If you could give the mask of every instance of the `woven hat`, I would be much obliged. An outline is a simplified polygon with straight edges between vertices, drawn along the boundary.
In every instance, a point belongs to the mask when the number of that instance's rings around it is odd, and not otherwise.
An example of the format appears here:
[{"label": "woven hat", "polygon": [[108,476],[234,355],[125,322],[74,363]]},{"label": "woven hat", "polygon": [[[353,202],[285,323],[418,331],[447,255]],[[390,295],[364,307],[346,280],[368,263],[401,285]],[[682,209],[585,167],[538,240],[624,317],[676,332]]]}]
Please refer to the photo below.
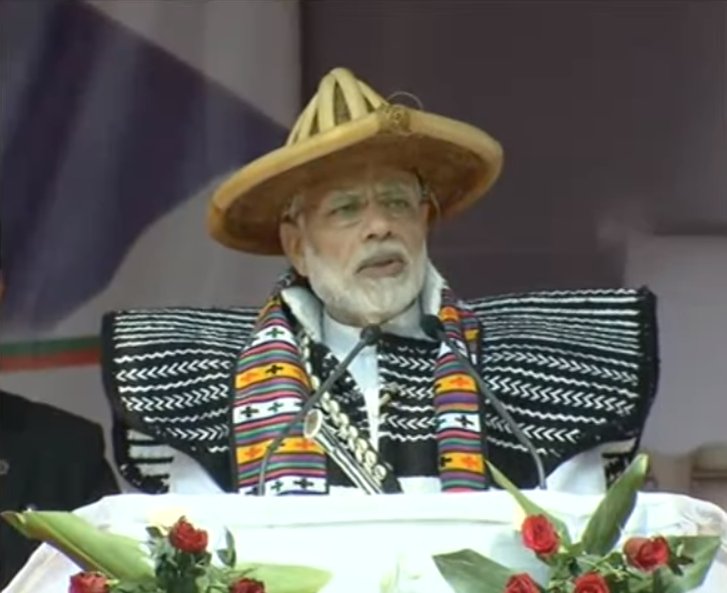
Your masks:
[{"label": "woven hat", "polygon": [[498,177],[502,164],[502,149],[499,143],[482,130],[462,122],[387,101],[345,68],[336,68],[323,77],[315,94],[294,124],[285,145],[244,166],[224,180],[214,191],[208,214],[209,229],[214,238],[228,247],[256,254],[278,255],[283,253],[279,238],[279,226],[283,212],[293,197],[313,184],[368,164],[380,164],[416,173],[436,196],[442,217],[447,217],[466,208],[485,193]]}]

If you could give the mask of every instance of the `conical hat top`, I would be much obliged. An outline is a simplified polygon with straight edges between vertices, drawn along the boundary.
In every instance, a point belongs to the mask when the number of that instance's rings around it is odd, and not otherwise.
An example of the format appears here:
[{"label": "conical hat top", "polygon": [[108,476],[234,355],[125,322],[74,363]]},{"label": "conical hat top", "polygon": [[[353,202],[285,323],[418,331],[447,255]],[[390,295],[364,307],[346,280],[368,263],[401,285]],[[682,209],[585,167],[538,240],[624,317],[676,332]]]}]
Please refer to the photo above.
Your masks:
[{"label": "conical hat top", "polygon": [[278,228],[285,209],[295,195],[305,193],[306,188],[325,179],[329,179],[368,164],[379,164],[416,173],[436,196],[441,216],[446,217],[462,210],[486,193],[498,177],[502,166],[502,150],[499,143],[482,130],[462,122],[402,105],[390,103],[347,69],[337,67],[323,77],[315,94],[301,113],[291,130],[285,145],[253,161],[232,174],[217,187],[211,201],[208,218],[211,235],[224,245],[251,253],[275,255],[282,254]]}]

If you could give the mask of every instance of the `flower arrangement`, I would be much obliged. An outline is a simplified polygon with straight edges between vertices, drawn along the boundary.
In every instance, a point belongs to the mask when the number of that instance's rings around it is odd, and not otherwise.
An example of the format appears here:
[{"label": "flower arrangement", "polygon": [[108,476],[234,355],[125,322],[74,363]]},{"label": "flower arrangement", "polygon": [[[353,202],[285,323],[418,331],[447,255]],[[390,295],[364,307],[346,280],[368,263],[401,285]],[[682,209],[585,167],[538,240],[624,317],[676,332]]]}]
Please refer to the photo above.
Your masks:
[{"label": "flower arrangement", "polygon": [[[434,557],[435,564],[455,593],[686,593],[702,584],[720,545],[719,537],[646,534],[622,540],[622,531],[636,504],[637,493],[645,481],[648,459],[639,455],[609,490],[590,518],[578,541],[574,541],[565,524],[530,500],[493,466],[488,466],[495,481],[513,496],[526,516],[519,526],[522,546],[548,568],[547,582],[539,583],[530,574],[517,572],[471,550],[463,550]],[[135,540],[97,529],[73,513],[27,511],[22,513],[7,512],[1,515],[26,536],[48,542],[74,561],[83,570],[70,579],[68,593],[318,593],[330,580],[330,573],[310,567],[270,564],[239,563],[232,535],[227,531],[224,549],[210,553],[208,533],[181,517],[168,527],[148,527],[147,551]]]},{"label": "flower arrangement", "polygon": [[197,528],[184,517],[180,517],[171,527],[148,527],[147,553],[136,540],[102,531],[75,515],[69,513],[28,511],[23,513],[3,513],[3,517],[28,537],[44,540],[58,549],[83,569],[69,579],[68,593],[318,593],[331,578],[328,572],[308,567],[285,565],[238,563],[234,539],[230,532],[226,531],[225,548],[216,551],[216,563],[209,549],[209,537],[205,530]]},{"label": "flower arrangement", "polygon": [[718,537],[702,536],[684,537],[642,536],[629,538],[619,546],[622,530],[634,508],[638,492],[645,480],[648,464],[646,456],[638,456],[609,490],[591,517],[579,541],[574,542],[564,524],[534,503],[515,487],[497,468],[490,466],[494,480],[515,498],[526,517],[520,527],[522,544],[550,569],[547,583],[539,584],[527,573],[515,573],[508,568],[469,549],[437,556],[433,559],[455,593],[684,593],[698,587],[703,581],[716,555],[720,542]]},{"label": "flower arrangement", "polygon": [[245,575],[250,571],[235,569],[236,557],[233,537],[227,532],[227,548],[216,552],[223,567],[216,567],[211,562],[212,556],[208,551],[208,533],[195,527],[182,516],[167,533],[157,527],[149,528],[151,556],[154,562],[155,583],[136,583],[110,578],[101,573],[82,571],[70,578],[69,593],[160,593],[164,592],[187,593],[211,592],[238,593],[266,593],[265,583]]}]

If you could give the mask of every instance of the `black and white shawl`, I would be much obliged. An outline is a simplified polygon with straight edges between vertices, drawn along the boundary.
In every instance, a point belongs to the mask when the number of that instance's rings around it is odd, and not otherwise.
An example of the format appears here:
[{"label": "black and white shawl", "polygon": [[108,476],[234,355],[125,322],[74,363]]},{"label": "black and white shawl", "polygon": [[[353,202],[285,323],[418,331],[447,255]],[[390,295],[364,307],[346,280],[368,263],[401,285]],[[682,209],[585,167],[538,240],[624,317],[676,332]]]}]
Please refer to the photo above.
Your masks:
[{"label": "black and white shawl", "polygon": [[[548,472],[577,454],[601,445],[608,479],[617,476],[633,458],[656,391],[658,367],[654,296],[646,289],[605,289],[601,290],[553,291],[483,298],[465,303],[479,318],[482,328],[481,375],[542,454]],[[168,470],[176,448],[198,460],[224,490],[233,491],[229,414],[235,362],[253,327],[259,311],[252,308],[172,308],[118,311],[105,315],[102,329],[104,382],[113,412],[114,453],[120,472],[131,484],[145,492],[162,493],[168,488]],[[427,413],[432,346],[393,336],[382,343],[379,361],[382,383],[395,391],[388,425],[382,427],[382,437],[398,441],[409,459],[422,459],[417,473],[435,475],[436,456],[429,459],[425,452],[432,447],[431,414]],[[521,487],[533,486],[536,478],[531,461],[502,420],[488,407],[485,430],[488,458]]]}]

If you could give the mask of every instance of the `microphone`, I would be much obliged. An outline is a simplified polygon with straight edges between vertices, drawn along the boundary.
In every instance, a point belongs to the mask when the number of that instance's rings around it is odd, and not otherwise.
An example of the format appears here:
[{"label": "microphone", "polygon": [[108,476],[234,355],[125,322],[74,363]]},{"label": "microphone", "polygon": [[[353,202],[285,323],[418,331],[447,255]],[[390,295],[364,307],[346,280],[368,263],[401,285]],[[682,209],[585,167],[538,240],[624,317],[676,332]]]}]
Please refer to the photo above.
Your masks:
[{"label": "microphone", "polygon": [[425,334],[431,338],[446,344],[460,363],[464,366],[475,381],[480,391],[508,426],[519,443],[525,447],[533,460],[536,468],[538,479],[538,487],[543,490],[547,490],[545,475],[542,460],[531,440],[526,436],[499,399],[495,396],[467,357],[461,353],[458,347],[446,333],[442,324],[438,317],[434,315],[427,315],[422,319],[421,327]]},{"label": "microphone", "polygon": [[378,325],[368,325],[362,329],[359,340],[354,347],[319,387],[304,403],[301,408],[280,434],[276,437],[268,448],[262,460],[257,488],[257,495],[261,496],[265,495],[265,480],[269,463],[272,457],[284,440],[290,433],[296,424],[303,420],[324,395],[344,373],[361,350],[377,342],[382,332]]}]

